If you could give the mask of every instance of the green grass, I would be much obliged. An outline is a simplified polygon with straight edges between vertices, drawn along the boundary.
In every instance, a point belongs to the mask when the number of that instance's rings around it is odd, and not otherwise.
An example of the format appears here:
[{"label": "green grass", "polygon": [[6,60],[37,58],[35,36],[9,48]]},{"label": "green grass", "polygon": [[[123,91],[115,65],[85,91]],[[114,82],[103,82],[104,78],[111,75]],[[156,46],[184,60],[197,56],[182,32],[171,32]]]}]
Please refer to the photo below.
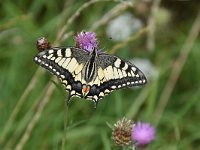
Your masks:
[{"label": "green grass", "polygon": [[[198,14],[196,7],[192,8],[195,2],[189,1],[176,3],[177,10],[163,2],[162,6],[168,8],[172,18],[164,27],[160,26],[156,31],[155,49],[151,52],[146,49],[146,32],[148,31],[144,26],[143,33],[139,31],[132,36],[130,41],[115,42],[106,35],[106,27],[108,22],[101,24],[96,28],[93,25],[102,19],[102,17],[110,11],[117,5],[123,3],[115,0],[90,3],[72,0],[66,1],[40,1],[42,0],[28,1],[19,0],[14,2],[10,1],[1,1],[0,4],[0,73],[0,149],[54,149],[64,149],[71,150],[80,149],[84,150],[103,149],[107,150],[114,149],[118,149],[113,143],[111,136],[112,130],[108,125],[112,125],[125,116],[135,121],[140,120],[151,123],[156,126],[157,131],[156,140],[147,148],[154,150],[195,150],[200,149],[200,122],[199,118],[200,110],[200,103],[199,99],[200,95],[200,65],[199,61],[200,55],[200,40],[199,36],[195,37],[195,32],[191,34],[192,27]],[[67,95],[60,83],[48,72],[43,69],[39,69],[32,59],[37,52],[35,44],[39,37],[44,36],[48,38],[52,45],[74,45],[73,38],[74,34],[83,30],[90,31],[88,30],[95,29],[101,46],[108,52],[113,52],[118,56],[128,59],[139,57],[149,59],[157,67],[159,74],[157,78],[141,88],[118,90],[107,96],[99,102],[98,109],[94,112],[92,102],[77,98],[73,98],[73,100],[67,109],[65,103]],[[178,8],[190,4],[183,10],[191,12],[191,16],[182,16]],[[68,39],[63,39],[63,35],[58,36],[63,27],[67,27],[63,34],[70,34]],[[136,7],[129,6],[126,11],[137,13]],[[124,12],[124,10],[115,14],[118,16]],[[64,132],[64,124],[68,124]],[[137,0],[134,6],[141,2]],[[180,21],[179,17],[186,19]],[[80,13],[76,15],[78,9]],[[120,46],[116,50],[115,46]],[[180,74],[177,72],[180,68]]]}]

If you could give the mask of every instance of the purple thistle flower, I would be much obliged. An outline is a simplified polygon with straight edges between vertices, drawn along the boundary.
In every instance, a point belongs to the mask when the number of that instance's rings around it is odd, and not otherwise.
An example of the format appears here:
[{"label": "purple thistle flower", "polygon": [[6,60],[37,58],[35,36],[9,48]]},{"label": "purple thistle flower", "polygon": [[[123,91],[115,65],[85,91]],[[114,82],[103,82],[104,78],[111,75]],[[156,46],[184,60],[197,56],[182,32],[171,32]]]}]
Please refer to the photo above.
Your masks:
[{"label": "purple thistle flower", "polygon": [[96,37],[96,33],[94,32],[85,32],[83,31],[81,32],[75,36],[76,46],[89,52],[90,52],[95,48],[96,48],[98,52],[99,49],[98,48],[98,42]]},{"label": "purple thistle flower", "polygon": [[133,141],[135,141],[138,146],[144,146],[150,143],[155,139],[155,135],[156,131],[154,127],[153,127],[148,123],[143,123],[139,122],[133,127],[131,137]]}]

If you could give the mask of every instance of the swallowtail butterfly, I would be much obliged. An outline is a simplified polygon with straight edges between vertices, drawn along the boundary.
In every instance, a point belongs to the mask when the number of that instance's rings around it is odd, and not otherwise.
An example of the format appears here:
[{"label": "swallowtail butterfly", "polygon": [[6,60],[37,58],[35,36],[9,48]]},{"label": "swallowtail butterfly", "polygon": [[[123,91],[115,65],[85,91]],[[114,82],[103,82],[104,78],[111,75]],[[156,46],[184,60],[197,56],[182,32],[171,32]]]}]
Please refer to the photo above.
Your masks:
[{"label": "swallowtail butterfly", "polygon": [[147,82],[146,78],[142,72],[134,65],[128,61],[122,59],[118,57],[104,53],[98,53],[96,49],[91,52],[86,51],[82,49],[74,47],[55,47],[43,51],[34,57],[34,61],[39,65],[48,70],[59,78],[67,91],[69,92],[69,101],[72,96],[76,96],[87,99],[95,101],[95,107],[97,107],[98,101],[108,94],[114,90],[123,88],[128,87],[136,86],[145,84]]}]

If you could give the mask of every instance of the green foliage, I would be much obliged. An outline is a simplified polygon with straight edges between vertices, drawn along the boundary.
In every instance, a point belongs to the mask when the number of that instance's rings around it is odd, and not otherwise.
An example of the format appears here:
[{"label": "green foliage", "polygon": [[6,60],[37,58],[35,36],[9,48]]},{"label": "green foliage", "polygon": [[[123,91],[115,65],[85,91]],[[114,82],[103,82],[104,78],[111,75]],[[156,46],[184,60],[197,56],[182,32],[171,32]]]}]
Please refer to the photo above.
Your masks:
[{"label": "green foliage", "polygon": [[[185,8],[184,11],[192,11],[191,16],[185,16],[175,9],[171,9],[167,2],[163,2],[162,6],[167,8],[172,18],[167,22],[163,28],[159,26],[159,33],[156,32],[155,48],[153,52],[148,51],[145,45],[147,39],[145,35],[141,33],[138,37],[116,50],[111,50],[117,45],[119,45],[125,41],[117,42],[109,38],[106,34],[106,27],[112,18],[102,24],[100,22],[98,28],[94,30],[97,34],[101,47],[108,52],[114,52],[119,56],[127,59],[131,59],[135,57],[141,57],[149,59],[157,67],[159,74],[157,78],[151,81],[142,88],[133,88],[116,91],[101,100],[96,111],[93,110],[93,103],[84,99],[74,98],[67,109],[65,103],[67,95],[58,81],[53,79],[49,72],[43,71],[32,61],[34,55],[37,53],[35,44],[38,38],[44,36],[48,38],[52,45],[74,45],[73,36],[78,32],[83,30],[90,31],[95,23],[102,20],[102,18],[106,13],[109,18],[109,12],[116,6],[125,2],[110,0],[99,2],[98,0],[84,8],[83,6],[90,2],[69,0],[65,1],[52,1],[42,0],[26,1],[22,0],[14,1],[0,1],[0,63],[0,149],[10,149],[19,148],[32,150],[39,149],[64,149],[71,150],[80,149],[84,150],[101,149],[108,150],[113,149],[117,149],[111,138],[112,129],[107,124],[113,124],[124,116],[135,121],[140,120],[150,122],[156,126],[157,130],[157,135],[156,140],[147,148],[162,150],[179,150],[200,149],[200,134],[199,130],[200,122],[199,118],[200,110],[200,82],[199,78],[200,74],[200,65],[199,61],[200,55],[200,38],[196,37],[189,52],[182,55],[187,57],[180,74],[176,80],[170,82],[176,82],[174,88],[167,84],[173,69],[175,61],[183,62],[177,58],[183,53],[184,47],[197,14],[197,10],[190,6]],[[162,100],[163,92],[166,86],[172,89],[172,94],[168,94],[169,98],[165,106],[159,104]],[[125,10],[119,11],[116,15],[117,17],[126,11],[137,14],[135,7],[130,6]],[[67,27],[65,32],[69,37],[63,40],[63,36],[58,39],[58,35],[64,26]],[[83,8],[76,17],[75,15],[80,8]],[[177,18],[179,17],[188,18],[183,21]],[[44,108],[41,108],[46,97]],[[64,132],[64,124],[68,124]],[[185,2],[179,1],[180,6]],[[135,6],[141,2],[136,1]],[[190,5],[195,5],[195,3],[190,2]],[[179,8],[178,3],[175,7]],[[27,141],[24,137],[28,137]],[[34,123],[34,116],[36,119]]]}]

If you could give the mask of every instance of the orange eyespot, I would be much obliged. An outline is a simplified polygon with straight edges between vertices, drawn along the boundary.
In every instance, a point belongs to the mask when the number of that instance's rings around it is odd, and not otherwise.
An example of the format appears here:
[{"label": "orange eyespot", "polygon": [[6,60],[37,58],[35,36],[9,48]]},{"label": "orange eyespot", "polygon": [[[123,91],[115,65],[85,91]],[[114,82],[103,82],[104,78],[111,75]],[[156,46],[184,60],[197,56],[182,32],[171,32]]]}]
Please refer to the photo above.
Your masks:
[{"label": "orange eyespot", "polygon": [[82,92],[84,93],[88,93],[90,89],[90,87],[85,85],[83,85]]}]

